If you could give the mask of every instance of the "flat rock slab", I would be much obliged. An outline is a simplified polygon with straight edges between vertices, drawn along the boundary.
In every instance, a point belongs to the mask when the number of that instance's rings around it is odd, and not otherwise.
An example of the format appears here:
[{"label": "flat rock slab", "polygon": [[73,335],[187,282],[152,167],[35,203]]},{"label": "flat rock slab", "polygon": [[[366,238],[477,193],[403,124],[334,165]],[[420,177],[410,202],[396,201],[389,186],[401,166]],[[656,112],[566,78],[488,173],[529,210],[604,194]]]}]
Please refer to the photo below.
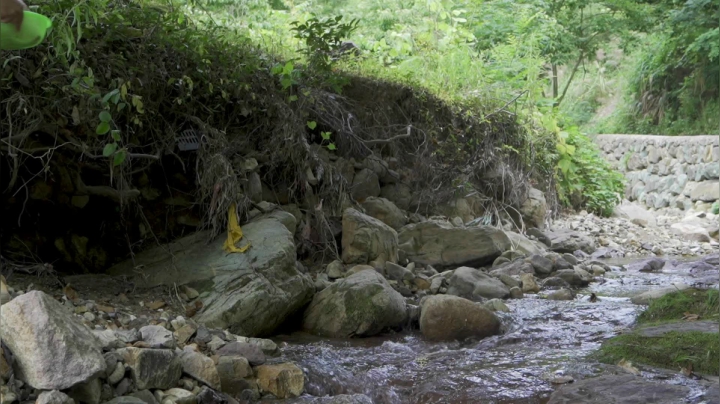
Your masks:
[{"label": "flat rock slab", "polygon": [[642,327],[637,329],[637,332],[641,335],[647,337],[660,337],[669,332],[691,332],[718,333],[720,329],[720,323],[712,321],[694,321],[690,322],[682,322],[663,324],[655,326]]},{"label": "flat rock slab", "polygon": [[689,387],[671,384],[661,381],[654,381],[630,374],[619,374],[617,375],[605,375],[578,381],[561,387],[552,394],[547,404],[575,404],[579,403],[590,404],[675,404],[685,402],[691,391]]}]

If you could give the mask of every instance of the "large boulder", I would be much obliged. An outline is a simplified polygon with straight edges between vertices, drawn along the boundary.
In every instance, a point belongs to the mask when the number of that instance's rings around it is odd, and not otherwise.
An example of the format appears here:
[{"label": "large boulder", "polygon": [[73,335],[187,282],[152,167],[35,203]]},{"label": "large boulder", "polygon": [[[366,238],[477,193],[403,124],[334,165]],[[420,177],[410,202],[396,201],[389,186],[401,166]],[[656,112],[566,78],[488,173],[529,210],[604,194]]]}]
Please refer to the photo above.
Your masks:
[{"label": "large boulder", "polygon": [[588,236],[576,231],[564,229],[553,231],[546,231],[542,232],[545,238],[537,237],[542,241],[547,244],[550,250],[560,253],[569,253],[571,254],[578,250],[582,251],[588,254],[592,254],[596,249],[595,242]]},{"label": "large boulder", "polygon": [[[169,245],[145,251],[135,256],[134,262],[126,262],[109,269],[111,274],[131,277],[136,286],[147,288],[166,285],[191,285],[201,293],[206,292],[203,310],[196,319],[209,327],[222,329],[229,328],[233,333],[250,337],[270,334],[289,316],[303,307],[310,301],[315,290],[314,284],[310,276],[299,271],[296,266],[296,254],[292,231],[296,223],[293,215],[283,211],[275,211],[242,226],[244,237],[237,245],[251,245],[245,253],[228,253],[222,248],[226,237],[220,237],[208,243],[209,233],[199,232]],[[138,271],[135,266],[144,268]]]},{"label": "large boulder", "polygon": [[314,334],[329,337],[337,337],[344,338],[356,336],[370,336],[381,332],[386,329],[400,327],[405,323],[407,315],[405,300],[380,274],[374,271],[361,271],[337,282],[315,295],[304,315],[303,328]]},{"label": "large boulder", "polygon": [[448,222],[428,221],[403,227],[398,235],[400,248],[411,262],[435,267],[480,266],[491,263],[504,252],[511,248],[511,242],[507,235],[502,230],[489,226],[457,228]]},{"label": "large boulder", "polygon": [[381,221],[396,230],[398,230],[407,223],[407,219],[404,213],[393,203],[387,199],[383,198],[369,197],[361,205],[368,215]]},{"label": "large boulder", "polygon": [[460,297],[445,295],[438,295],[425,298],[422,302],[420,320],[420,330],[427,339],[435,341],[460,340],[467,338],[482,338],[498,334],[500,330],[500,322],[493,312],[480,305]]},{"label": "large boulder", "polygon": [[386,224],[379,220],[364,214],[352,208],[348,208],[344,212],[342,220],[342,261],[348,264],[368,264],[373,261],[389,262],[396,263],[398,255],[398,237],[396,232]]},{"label": "large boulder", "polygon": [[655,216],[650,212],[638,204],[632,203],[626,201],[614,208],[613,216],[627,219],[633,223],[642,227],[657,227],[657,222]]},{"label": "large boulder", "polygon": [[543,228],[545,224],[545,220],[547,212],[547,204],[543,192],[534,188],[530,188],[527,199],[525,201],[519,209],[520,214],[526,227],[530,227]]},{"label": "large boulder", "polygon": [[699,183],[691,190],[690,195],[691,200],[693,201],[714,202],[720,199],[720,184],[716,181],[706,181]]},{"label": "large boulder", "polygon": [[515,251],[520,252],[528,256],[536,254],[543,254],[547,251],[545,245],[537,241],[534,241],[529,239],[523,235],[510,231],[505,232],[509,239]]},{"label": "large boulder", "polygon": [[409,186],[404,184],[398,183],[396,184],[392,184],[386,185],[381,188],[381,192],[380,196],[393,202],[399,209],[408,210],[412,202],[413,198],[412,192]]},{"label": "large boulder", "polygon": [[459,296],[469,300],[482,302],[486,299],[499,298],[505,298],[509,297],[509,289],[502,281],[491,276],[480,270],[467,267],[460,267],[454,271],[448,280],[448,289],[447,294],[452,295]]},{"label": "large boulder", "polygon": [[697,224],[690,222],[678,222],[680,223],[675,223],[670,226],[673,233],[685,240],[689,241],[704,242],[710,242],[711,238],[709,233],[707,229]]},{"label": "large boulder", "polygon": [[550,397],[548,404],[573,404],[577,403],[596,404],[638,404],[642,403],[671,404],[686,402],[686,398],[690,393],[690,387],[678,385],[656,380],[650,380],[643,377],[630,374],[619,369],[615,374],[609,374],[577,381],[573,383],[564,385],[557,389]]},{"label": "large boulder", "polygon": [[658,299],[668,294],[684,290],[690,287],[686,284],[678,282],[671,285],[672,286],[663,287],[652,289],[632,297],[631,302],[637,305],[649,305],[652,300]]},{"label": "large boulder", "polygon": [[14,299],[8,303],[2,305],[0,319],[0,338],[14,356],[16,373],[17,378],[40,390],[64,390],[81,383],[90,381],[105,373],[106,363],[102,354],[100,343],[91,331],[58,302],[49,295],[39,291],[31,291]]}]

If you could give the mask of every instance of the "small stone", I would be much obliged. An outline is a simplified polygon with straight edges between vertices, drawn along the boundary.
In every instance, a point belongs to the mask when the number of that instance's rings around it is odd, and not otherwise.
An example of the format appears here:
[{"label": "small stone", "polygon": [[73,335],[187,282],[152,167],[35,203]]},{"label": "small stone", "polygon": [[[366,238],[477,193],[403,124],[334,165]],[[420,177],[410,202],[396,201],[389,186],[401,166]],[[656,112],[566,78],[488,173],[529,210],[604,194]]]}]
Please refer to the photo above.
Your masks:
[{"label": "small stone", "polygon": [[196,396],[190,391],[184,389],[178,388],[172,388],[164,392],[166,393],[163,398],[162,403],[182,404],[195,404],[196,400]]},{"label": "small stone", "polygon": [[122,396],[126,394],[131,391],[133,383],[131,379],[127,378],[123,378],[115,387],[114,393],[118,396]]},{"label": "small stone", "polygon": [[219,375],[212,359],[196,352],[190,352],[184,351],[180,356],[183,372],[188,375],[214,389],[219,389],[221,388]]},{"label": "small stone", "polygon": [[[57,390],[50,391],[46,391],[40,394],[36,400],[35,404],[75,404],[75,400],[70,397],[64,393]],[[10,397],[3,397],[2,402],[13,402],[11,401],[6,401]]]},{"label": "small stone", "polygon": [[522,293],[536,293],[540,291],[540,287],[536,282],[533,274],[527,273],[522,273],[520,277],[522,284]]},{"label": "small stone", "polygon": [[571,290],[563,288],[552,293],[547,296],[548,301],[549,300],[573,300],[575,296],[574,295],[574,294]]},{"label": "small stone", "polygon": [[432,280],[430,286],[430,293],[435,294],[437,294],[442,286],[444,281],[444,278],[440,276],[433,279]]},{"label": "small stone", "polygon": [[196,392],[197,404],[229,404],[228,398],[221,394],[205,386],[204,386]]},{"label": "small stone", "polygon": [[330,279],[338,279],[344,277],[344,267],[342,261],[336,260],[327,265],[326,273]]},{"label": "small stone", "polygon": [[113,371],[107,378],[107,382],[111,385],[115,385],[121,381],[125,374],[125,367],[123,363],[119,362],[117,362]]},{"label": "small stone", "polygon": [[134,383],[138,389],[164,389],[175,385],[180,378],[182,371],[182,365],[179,359],[173,351],[162,349],[145,349],[132,347],[130,348],[124,348],[117,351],[130,369],[130,373]]},{"label": "small stone", "polygon": [[175,330],[176,331],[186,325],[186,321],[185,320],[182,316],[178,316],[177,318],[171,321],[171,325],[174,331]]},{"label": "small stone", "polygon": [[131,393],[130,396],[137,398],[143,401],[144,403],[149,404],[158,404],[158,402],[153,394],[150,390],[144,389],[145,390],[141,390]]},{"label": "small stone", "polygon": [[301,369],[292,363],[282,363],[284,364],[258,366],[257,369],[258,384],[261,390],[272,394],[278,398],[283,399],[298,397],[304,391],[304,375]]},{"label": "small stone", "polygon": [[99,378],[95,379],[85,383],[81,383],[72,387],[67,394],[75,400],[76,402],[90,404],[98,404],[101,402],[102,388],[102,384]]},{"label": "small stone", "polygon": [[197,326],[193,323],[187,323],[180,327],[174,334],[175,338],[176,338],[178,343],[184,344],[194,335],[197,330]]},{"label": "small stone", "polygon": [[147,305],[145,306],[151,310],[157,310],[166,306],[166,302],[162,300],[158,300],[145,304]]},{"label": "small stone", "polygon": [[249,363],[246,358],[239,356],[224,356],[219,358],[217,365],[217,369],[220,379],[223,392],[236,396],[249,387],[249,381],[245,379],[253,377],[253,371]]},{"label": "small stone", "polygon": [[95,321],[95,316],[93,313],[89,312],[85,312],[84,314],[83,312],[83,317],[86,321],[91,322]]},{"label": "small stone", "polygon": [[143,341],[147,343],[149,348],[162,348],[173,349],[176,345],[172,332],[171,332],[165,328],[158,325],[150,325],[143,327],[139,330]]},{"label": "small stone", "polygon": [[246,358],[251,365],[255,366],[264,364],[266,360],[265,355],[259,347],[249,343],[239,342],[231,342],[219,349],[217,352],[220,356],[242,356]]},{"label": "small stone", "polygon": [[517,286],[514,286],[509,289],[510,298],[513,299],[521,299],[525,296],[521,288]]},{"label": "small stone", "polygon": [[227,342],[215,335],[213,335],[211,341],[206,344],[209,349],[213,352],[216,352],[221,348],[227,344]]},{"label": "small stone", "polygon": [[496,299],[491,299],[484,303],[483,302],[483,307],[484,307],[489,310],[495,312],[499,311],[502,312],[510,312],[510,310],[507,306],[502,300],[495,298]]},{"label": "small stone", "polygon": [[195,299],[199,297],[199,292],[196,290],[188,286],[183,286],[182,291],[183,289],[184,294],[191,300]]},{"label": "small stone", "polygon": [[113,313],[115,312],[115,308],[111,306],[97,304],[97,310],[106,313]]}]

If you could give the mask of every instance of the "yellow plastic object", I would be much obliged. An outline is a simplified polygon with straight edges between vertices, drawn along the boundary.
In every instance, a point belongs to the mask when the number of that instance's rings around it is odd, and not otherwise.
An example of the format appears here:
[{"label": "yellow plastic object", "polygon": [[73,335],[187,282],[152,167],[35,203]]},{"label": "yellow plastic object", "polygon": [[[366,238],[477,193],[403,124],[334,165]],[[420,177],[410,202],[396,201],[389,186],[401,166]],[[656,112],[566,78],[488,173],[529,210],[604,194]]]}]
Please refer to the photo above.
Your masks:
[{"label": "yellow plastic object", "polygon": [[49,29],[52,25],[51,20],[45,16],[29,11],[24,11],[24,16],[20,31],[16,30],[14,25],[7,23],[0,23],[0,49],[5,50],[19,50],[31,48],[40,44],[45,38]]},{"label": "yellow plastic object", "polygon": [[231,253],[244,253],[250,246],[250,244],[242,247],[236,247],[235,244],[242,239],[243,235],[241,228],[238,223],[235,204],[232,204],[228,211],[228,236],[225,242],[223,247],[226,252]]}]

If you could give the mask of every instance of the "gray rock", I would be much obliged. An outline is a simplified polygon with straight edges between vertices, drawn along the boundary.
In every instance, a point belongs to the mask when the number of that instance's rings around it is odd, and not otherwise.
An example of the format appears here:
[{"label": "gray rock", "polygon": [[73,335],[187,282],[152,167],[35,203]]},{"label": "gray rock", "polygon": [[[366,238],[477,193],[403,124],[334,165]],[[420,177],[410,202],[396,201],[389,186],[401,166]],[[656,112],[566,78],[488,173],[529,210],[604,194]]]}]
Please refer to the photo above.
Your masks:
[{"label": "gray rock", "polygon": [[518,287],[522,288],[522,282],[519,281],[519,277],[514,277],[510,275],[504,274],[506,273],[493,274],[491,273],[492,276],[497,278],[498,279],[509,288]]},{"label": "gray rock", "polygon": [[457,296],[474,301],[484,301],[485,299],[500,298],[507,298],[509,295],[509,288],[499,280],[477,269],[466,267],[460,267],[454,271],[448,280],[448,294]]},{"label": "gray rock", "polygon": [[396,230],[398,230],[407,224],[407,219],[404,213],[393,203],[387,199],[383,198],[369,197],[361,204],[363,208],[368,215],[381,221]]},{"label": "gray rock", "polygon": [[671,227],[674,233],[680,236],[685,240],[689,241],[704,242],[710,242],[711,238],[707,229],[697,224],[680,222],[672,224]]},{"label": "gray rock", "polygon": [[342,221],[342,259],[345,264],[368,264],[373,261],[390,262],[396,263],[398,258],[398,236],[394,229],[376,219],[361,213],[353,208],[349,208],[344,211]]},{"label": "gray rock", "polygon": [[653,272],[661,270],[665,265],[666,261],[660,258],[653,257],[629,264],[623,266],[629,271],[649,272]]},{"label": "gray rock", "polygon": [[692,201],[714,202],[720,199],[720,183],[716,180],[714,181],[704,181],[697,184],[692,190],[689,195]]},{"label": "gray rock", "polygon": [[551,300],[557,300],[561,301],[566,300],[574,300],[576,294],[569,289],[563,288],[548,294],[546,299]]},{"label": "gray rock", "polygon": [[299,404],[373,404],[373,402],[368,396],[360,394],[355,394],[351,395],[338,395],[330,397],[314,398],[309,398],[306,400],[298,401]]},{"label": "gray rock", "polygon": [[430,291],[431,294],[437,294],[440,289],[445,281],[443,277],[436,277],[431,280]]},{"label": "gray rock", "polygon": [[664,324],[653,326],[645,326],[637,328],[636,332],[646,337],[660,337],[670,332],[688,332],[719,333],[720,325],[717,321],[693,321],[691,322],[681,322]]},{"label": "gray rock", "polygon": [[531,256],[527,259],[535,270],[538,275],[550,275],[553,270],[553,262],[539,254]]},{"label": "gray rock", "polygon": [[556,276],[551,276],[553,277],[547,278],[543,281],[542,286],[543,288],[552,289],[563,288],[570,289],[570,284],[565,281],[565,280]]},{"label": "gray rock", "polygon": [[490,311],[495,312],[510,312],[510,310],[507,306],[502,300],[498,299],[491,299],[486,302],[481,304],[483,305],[482,306]]},{"label": "gray rock", "polygon": [[114,331],[114,335],[115,333],[116,338],[124,343],[133,343],[138,341],[142,338],[140,333],[137,329],[133,329],[125,330],[119,329]]},{"label": "gray rock", "polygon": [[16,377],[37,389],[50,390],[62,390],[93,379],[105,373],[106,365],[99,342],[89,329],[52,297],[40,291],[30,291],[3,305],[0,326],[2,341],[14,355]]},{"label": "gray rock", "polygon": [[389,200],[395,204],[399,209],[405,210],[409,210],[412,199],[412,193],[410,187],[404,184],[396,183],[398,184],[392,184],[386,185],[381,188],[381,194],[380,196]]},{"label": "gray rock", "polygon": [[524,297],[524,294],[521,288],[517,286],[516,286],[509,288],[509,294],[511,299],[520,299]]},{"label": "gray rock", "polygon": [[123,378],[125,374],[125,367],[123,363],[121,362],[116,362],[114,369],[107,378],[107,382],[111,385],[114,385],[120,382]]},{"label": "gray rock", "polygon": [[525,223],[526,227],[535,227],[540,228],[544,226],[545,222],[545,218],[547,211],[547,204],[543,192],[534,188],[530,188],[528,196],[524,203],[521,206],[519,210]]},{"label": "gray rock", "polygon": [[314,334],[323,336],[336,337],[369,336],[376,334],[388,328],[394,328],[402,326],[405,322],[407,317],[405,300],[381,275],[374,271],[362,271],[335,283],[315,296],[309,307],[305,311],[303,322],[303,328]]},{"label": "gray rock", "polygon": [[685,386],[673,384],[660,380],[651,380],[631,374],[620,373],[612,375],[606,375],[586,379],[563,385],[551,395],[548,404],[573,404],[577,403],[596,404],[638,404],[642,403],[665,404],[674,404],[684,402],[690,393],[690,388]]},{"label": "gray rock", "polygon": [[217,351],[217,354],[221,356],[231,356],[229,357],[240,356],[246,358],[251,365],[256,366],[264,364],[266,361],[265,355],[261,348],[257,345],[244,342],[235,341],[227,344]]},{"label": "gray rock", "polygon": [[113,331],[114,330],[107,329],[103,330],[90,330],[97,339],[101,348],[104,350],[108,350],[121,348],[125,346],[125,343],[118,339],[116,335]]},{"label": "gray rock", "polygon": [[376,197],[380,196],[381,191],[379,179],[376,173],[371,170],[366,168],[361,170],[355,174],[350,191],[353,198],[358,201],[363,201],[370,197]]},{"label": "gray rock", "polygon": [[101,402],[102,388],[102,383],[99,378],[97,378],[87,382],[78,384],[70,389],[67,394],[79,403],[94,404],[98,404]]},{"label": "gray rock", "polygon": [[[147,288],[163,285],[183,285],[192,283],[200,293],[207,293],[207,297],[203,299],[204,309],[194,320],[214,328],[229,329],[234,333],[247,336],[260,336],[272,333],[286,318],[300,309],[311,299],[315,289],[312,278],[296,269],[296,254],[293,235],[283,221],[295,224],[294,215],[283,211],[273,211],[272,215],[262,216],[242,226],[244,237],[237,245],[252,245],[245,253],[226,253],[223,249],[225,238],[221,236],[208,244],[209,232],[199,232],[181,239],[169,245],[147,250],[136,255],[134,262],[125,262],[108,270],[111,274],[128,276],[138,287]],[[135,265],[144,265],[143,275],[135,273]]]},{"label": "gray rock", "polygon": [[590,280],[586,278],[580,273],[574,269],[564,269],[556,272],[554,276],[563,280],[570,285],[575,287],[579,287],[586,286]]},{"label": "gray rock", "polygon": [[687,289],[689,286],[683,283],[675,283],[671,286],[653,289],[635,296],[631,298],[631,302],[638,305],[648,305],[652,300],[657,299],[670,293]]},{"label": "gray rock", "polygon": [[145,401],[140,398],[132,396],[121,396],[123,397],[118,397],[114,398],[106,403],[104,404],[146,404],[146,401]]},{"label": "gray rock", "polygon": [[415,279],[413,273],[404,267],[394,263],[390,262],[385,262],[385,276],[390,280],[395,280],[401,282],[407,279],[408,280]]},{"label": "gray rock", "polygon": [[57,390],[43,392],[39,395],[35,403],[38,404],[75,404],[75,401],[67,395]]},{"label": "gray rock", "polygon": [[530,239],[520,234],[510,231],[505,231],[505,233],[509,239],[515,251],[516,252],[521,253],[525,256],[529,256],[538,254],[540,255],[546,253],[546,248],[544,244],[537,241],[530,240]]},{"label": "gray rock", "polygon": [[173,349],[177,346],[175,340],[171,331],[159,325],[150,325],[143,327],[139,330],[142,340],[147,343],[148,347],[162,349],[162,348],[169,349]]},{"label": "gray rock", "polygon": [[219,389],[221,388],[219,375],[214,362],[212,359],[198,352],[190,351],[184,351],[179,355],[182,366],[183,373],[188,375],[206,385],[214,389]]},{"label": "gray rock", "polygon": [[146,389],[166,389],[175,386],[182,373],[182,365],[179,359],[173,351],[164,349],[149,349],[129,347],[121,349],[117,351],[120,355],[127,366],[129,367],[132,380],[137,388],[141,390]]},{"label": "gray rock", "polygon": [[203,386],[197,394],[196,398],[197,400],[197,404],[229,404],[230,402],[227,396],[207,387]]},{"label": "gray rock", "polygon": [[155,397],[150,391],[151,390],[144,389],[146,390],[142,390],[131,393],[130,396],[141,399],[141,400],[147,404],[159,404]]},{"label": "gray rock", "polygon": [[217,366],[218,373],[221,381],[222,391],[236,397],[245,390],[251,387],[248,378],[253,378],[253,371],[247,359],[241,356],[222,356],[219,360]]},{"label": "gray rock", "polygon": [[421,308],[420,329],[423,335],[428,339],[434,341],[462,340],[468,338],[483,338],[500,333],[500,322],[494,314],[482,306],[460,297],[445,295],[429,296],[423,300]]},{"label": "gray rock", "polygon": [[563,230],[551,231],[546,231],[545,233],[550,241],[550,250],[560,253],[572,253],[577,250],[580,250],[590,254],[596,249],[595,242],[589,237],[579,232],[562,229]]},{"label": "gray rock", "polygon": [[515,275],[520,275],[524,273],[535,273],[534,266],[530,263],[523,260],[514,260],[516,261],[509,262],[493,268],[490,272],[491,276],[508,275],[510,276]]},{"label": "gray rock", "polygon": [[437,268],[464,266],[479,266],[491,263],[504,252],[511,249],[510,240],[503,231],[491,226],[484,226],[457,228],[446,222],[429,221],[420,223],[408,225],[402,228],[398,236],[400,247],[410,261],[424,265],[431,265]]},{"label": "gray rock", "polygon": [[336,279],[344,277],[344,267],[342,261],[334,260],[326,267],[326,274],[329,279]]},{"label": "gray rock", "polygon": [[564,253],[561,257],[571,265],[574,266],[579,264],[579,260],[578,259],[575,255],[568,253]]}]

